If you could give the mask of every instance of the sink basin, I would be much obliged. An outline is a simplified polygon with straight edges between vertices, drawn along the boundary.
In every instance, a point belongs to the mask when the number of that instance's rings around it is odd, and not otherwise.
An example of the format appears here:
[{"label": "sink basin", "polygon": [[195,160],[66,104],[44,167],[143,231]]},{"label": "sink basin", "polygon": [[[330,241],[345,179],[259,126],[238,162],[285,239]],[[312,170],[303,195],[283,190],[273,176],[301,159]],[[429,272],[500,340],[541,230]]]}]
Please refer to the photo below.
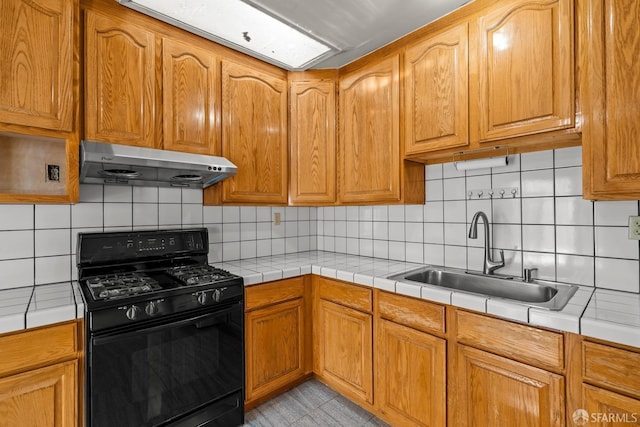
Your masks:
[{"label": "sink basin", "polygon": [[393,275],[389,279],[400,281],[431,285],[459,291],[512,301],[534,307],[552,310],[561,310],[577,290],[578,286],[539,280],[531,282],[526,282],[509,277],[489,276],[462,270],[440,268],[428,266],[417,269]]}]

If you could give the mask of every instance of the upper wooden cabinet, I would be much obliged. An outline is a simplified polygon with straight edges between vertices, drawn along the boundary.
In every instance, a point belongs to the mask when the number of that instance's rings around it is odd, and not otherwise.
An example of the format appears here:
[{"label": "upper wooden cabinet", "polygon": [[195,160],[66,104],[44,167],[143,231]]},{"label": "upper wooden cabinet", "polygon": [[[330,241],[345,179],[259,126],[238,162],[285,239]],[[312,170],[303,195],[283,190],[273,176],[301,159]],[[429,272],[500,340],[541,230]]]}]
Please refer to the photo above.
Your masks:
[{"label": "upper wooden cabinet", "polygon": [[471,77],[471,99],[477,98],[477,102],[472,102],[471,122],[476,124],[477,139],[482,142],[572,127],[574,123],[575,108],[573,51],[573,0],[559,0],[542,2],[531,0],[505,0],[485,10],[471,27],[470,50],[472,68]]},{"label": "upper wooden cabinet", "polygon": [[395,56],[361,68],[340,78],[339,196],[341,202],[391,202],[400,200],[400,163],[399,114],[399,56]]},{"label": "upper wooden cabinet", "polygon": [[590,199],[620,199],[635,200],[640,199],[640,145],[637,140],[640,129],[639,81],[640,65],[637,59],[640,48],[640,40],[637,36],[640,17],[640,2],[629,0],[606,1],[602,0],[582,0],[578,2],[580,77],[580,96],[583,113],[583,183],[584,197]]},{"label": "upper wooden cabinet", "polygon": [[222,154],[238,167],[238,175],[223,181],[222,201],[231,203],[286,204],[288,199],[287,177],[288,173],[287,106],[287,86],[286,77],[272,74],[234,62],[223,60],[222,65]]},{"label": "upper wooden cabinet", "polygon": [[463,147],[469,144],[468,121],[468,24],[465,22],[434,36],[425,39],[407,48],[404,61],[405,77],[404,81],[406,154],[420,153],[447,148]]},{"label": "upper wooden cabinet", "polygon": [[3,0],[0,4],[0,91],[0,122],[61,131],[71,131],[73,126],[73,117],[75,97],[74,90],[74,16],[77,12],[77,1],[65,0]]},{"label": "upper wooden cabinet", "polygon": [[291,81],[290,86],[290,183],[290,202],[294,205],[305,205],[332,204],[336,202],[336,87],[334,80]]},{"label": "upper wooden cabinet", "polygon": [[155,37],[154,33],[127,22],[111,18],[92,11],[86,11],[85,28],[85,138],[96,141],[148,147],[158,146],[154,128],[155,123],[154,114],[156,106],[155,77]]},{"label": "upper wooden cabinet", "polygon": [[219,61],[216,55],[209,50],[164,37],[162,49],[163,127],[163,149],[206,154],[215,154],[219,151],[217,145],[219,140],[217,123],[219,112]]}]

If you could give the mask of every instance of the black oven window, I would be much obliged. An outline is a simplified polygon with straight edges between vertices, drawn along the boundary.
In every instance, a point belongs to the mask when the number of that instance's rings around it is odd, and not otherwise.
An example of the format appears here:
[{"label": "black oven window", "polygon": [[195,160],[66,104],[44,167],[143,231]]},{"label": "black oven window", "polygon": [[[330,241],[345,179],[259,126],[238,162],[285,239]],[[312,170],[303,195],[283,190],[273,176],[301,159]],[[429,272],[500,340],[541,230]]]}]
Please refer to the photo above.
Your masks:
[{"label": "black oven window", "polygon": [[90,368],[91,394],[91,418],[93,427],[129,426],[133,427],[154,426],[186,413],[193,411],[242,387],[243,377],[242,348],[242,328],[241,309],[220,315],[213,315],[193,321],[185,321],[130,333],[95,340],[91,353],[92,361]]}]

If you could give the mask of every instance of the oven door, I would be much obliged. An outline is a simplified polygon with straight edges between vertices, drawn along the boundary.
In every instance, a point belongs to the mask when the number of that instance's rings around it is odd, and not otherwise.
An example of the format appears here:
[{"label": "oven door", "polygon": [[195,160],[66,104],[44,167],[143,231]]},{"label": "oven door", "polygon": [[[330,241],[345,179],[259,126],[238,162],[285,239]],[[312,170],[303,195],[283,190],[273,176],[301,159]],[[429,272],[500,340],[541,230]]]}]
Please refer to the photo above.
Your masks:
[{"label": "oven door", "polygon": [[145,328],[93,336],[89,338],[87,406],[89,427],[134,427],[168,425],[174,426],[189,425],[228,425],[241,424],[243,420],[243,394],[244,371],[243,342],[243,318],[242,303],[236,303],[218,311],[178,318],[150,325]]}]

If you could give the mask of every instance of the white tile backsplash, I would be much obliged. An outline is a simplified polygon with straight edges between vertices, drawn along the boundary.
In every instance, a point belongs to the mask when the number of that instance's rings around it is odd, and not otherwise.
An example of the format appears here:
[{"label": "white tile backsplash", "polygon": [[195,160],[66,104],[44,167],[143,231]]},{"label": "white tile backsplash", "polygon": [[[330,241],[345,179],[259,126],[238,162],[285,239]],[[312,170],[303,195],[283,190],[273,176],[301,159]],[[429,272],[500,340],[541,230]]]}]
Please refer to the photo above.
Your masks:
[{"label": "white tile backsplash", "polygon": [[620,201],[602,202],[598,201],[594,202],[595,220],[595,225],[616,226],[628,226],[628,217],[638,215],[639,207],[639,202],[635,201]]},{"label": "white tile backsplash", "polygon": [[104,186],[104,203],[132,203],[133,199],[132,193],[132,187],[124,186]]},{"label": "white tile backsplash", "polygon": [[59,255],[66,255],[71,254],[71,229],[54,229],[50,230],[35,230],[35,257],[39,257]]},{"label": "white tile backsplash", "polygon": [[602,257],[633,259],[639,259],[639,248],[638,241],[628,239],[628,229],[625,227],[595,227],[595,246],[596,250],[595,256]]},{"label": "white tile backsplash", "polygon": [[545,197],[543,198],[536,198],[532,199],[522,198],[522,224],[554,224],[554,197]]},{"label": "white tile backsplash", "polygon": [[444,179],[444,185],[443,200],[466,200],[466,195],[465,178],[451,178],[449,179]]},{"label": "white tile backsplash", "polygon": [[526,153],[522,154],[520,162],[522,171],[526,171],[540,169],[549,169],[554,167],[554,152],[550,150],[546,151],[542,151]]},{"label": "white tile backsplash", "polygon": [[545,197],[554,196],[554,169],[546,169],[536,171],[522,172],[521,178],[522,184],[522,188],[521,193],[522,197]]},{"label": "white tile backsplash", "polygon": [[[484,225],[479,223],[478,240],[468,239],[469,223],[475,211],[485,211],[490,221],[493,247],[505,249],[506,267],[497,272],[520,276],[523,268],[538,267],[542,278],[639,293],[639,243],[626,238],[627,217],[639,214],[639,202],[589,202],[581,198],[580,147],[546,152],[511,155],[509,167],[477,171],[456,171],[451,164],[426,166],[426,203],[422,205],[400,205],[304,207],[202,206],[202,192],[188,189],[149,189],[94,185],[81,185],[81,202],[75,205],[0,205],[0,242],[15,242],[15,238],[5,232],[22,230],[32,237],[7,245],[13,250],[0,252],[0,287],[19,287],[75,277],[75,251],[78,232],[206,226],[209,230],[211,263],[319,249],[351,254],[477,270],[482,268]],[[466,189],[485,190],[517,187],[517,197],[468,199]],[[272,225],[275,212],[281,213],[281,225]],[[2,260],[7,256],[21,258]]]},{"label": "white tile backsplash", "polygon": [[[71,222],[71,205],[35,205],[35,229],[67,228],[70,228]],[[4,228],[1,225],[0,228]]]},{"label": "white tile backsplash", "polygon": [[555,170],[555,188],[556,196],[580,196],[582,193],[582,167],[571,167],[569,168],[561,168]]},{"label": "white tile backsplash", "polygon": [[558,197],[555,202],[556,208],[556,224],[567,225],[593,225],[593,202],[584,200],[580,197]]},{"label": "white tile backsplash", "polygon": [[106,227],[115,227],[132,226],[133,216],[132,203],[110,203],[105,202],[103,207],[104,211],[104,220],[103,225]]},{"label": "white tile backsplash", "polygon": [[34,234],[33,230],[17,230],[15,231],[0,231],[0,260],[16,259],[23,258],[29,258],[34,256]]},{"label": "white tile backsplash", "polygon": [[150,187],[133,187],[133,203],[159,203],[159,193],[158,188]]},{"label": "white tile backsplash", "polygon": [[639,293],[640,291],[640,275],[637,260],[628,260],[608,258],[595,258],[595,286],[599,288],[604,288]]}]

